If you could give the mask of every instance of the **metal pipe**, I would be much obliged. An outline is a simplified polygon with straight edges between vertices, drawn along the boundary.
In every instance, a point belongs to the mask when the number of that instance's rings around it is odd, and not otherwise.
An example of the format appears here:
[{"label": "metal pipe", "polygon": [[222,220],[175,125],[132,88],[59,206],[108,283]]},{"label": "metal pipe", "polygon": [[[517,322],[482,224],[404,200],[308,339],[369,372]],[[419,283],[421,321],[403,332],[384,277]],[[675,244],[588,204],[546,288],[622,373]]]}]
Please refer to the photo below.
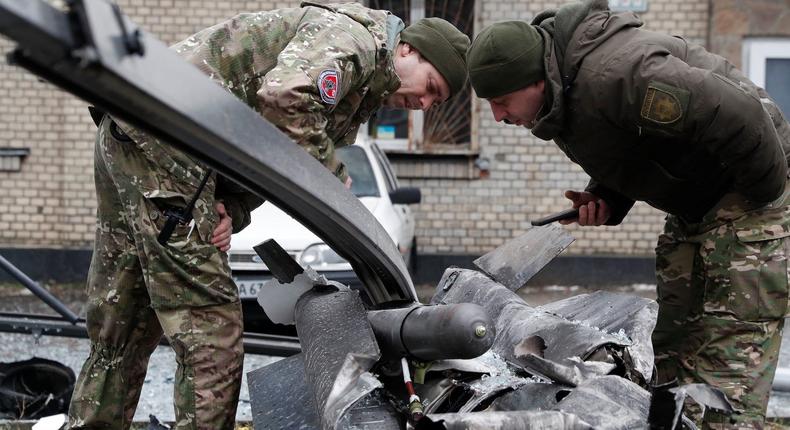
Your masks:
[{"label": "metal pipe", "polygon": [[34,294],[67,320],[75,325],[80,318],[74,313],[62,302],[48,291],[39,285],[2,256],[0,254],[0,266],[8,273],[27,288]]},{"label": "metal pipe", "polygon": [[[74,324],[70,324],[57,316],[31,314],[9,313],[0,312],[0,332],[29,334],[35,336],[53,336],[88,339],[88,335],[85,321],[81,319]],[[299,353],[301,350],[298,338],[289,336],[283,336],[258,333],[244,332],[243,337],[244,353],[286,357]],[[167,337],[161,337],[160,345],[168,345]]]},{"label": "metal pipe", "polygon": [[409,397],[409,411],[412,422],[416,422],[420,420],[424,417],[424,408],[419,397],[415,392],[409,370],[408,358],[404,357],[401,360],[404,381]]}]

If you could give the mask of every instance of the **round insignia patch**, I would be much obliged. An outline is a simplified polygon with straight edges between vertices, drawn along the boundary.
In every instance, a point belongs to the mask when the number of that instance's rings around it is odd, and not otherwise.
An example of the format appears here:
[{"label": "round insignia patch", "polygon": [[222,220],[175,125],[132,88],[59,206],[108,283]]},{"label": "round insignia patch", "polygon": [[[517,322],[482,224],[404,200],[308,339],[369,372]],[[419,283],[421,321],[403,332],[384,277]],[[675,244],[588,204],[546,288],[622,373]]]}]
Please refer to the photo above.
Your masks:
[{"label": "round insignia patch", "polygon": [[318,88],[322,99],[325,103],[333,105],[336,104],[337,98],[337,94],[339,90],[339,77],[336,70],[325,70],[319,75],[318,82]]}]

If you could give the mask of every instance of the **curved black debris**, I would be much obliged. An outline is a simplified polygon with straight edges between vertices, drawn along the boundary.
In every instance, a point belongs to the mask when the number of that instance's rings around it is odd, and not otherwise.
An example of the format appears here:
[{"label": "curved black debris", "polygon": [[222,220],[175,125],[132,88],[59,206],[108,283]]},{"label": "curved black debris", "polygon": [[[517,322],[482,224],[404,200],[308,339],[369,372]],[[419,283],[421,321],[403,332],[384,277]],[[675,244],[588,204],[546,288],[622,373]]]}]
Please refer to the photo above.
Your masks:
[{"label": "curved black debris", "polygon": [[67,412],[75,381],[74,372],[68,367],[55,361],[35,357],[28,360],[9,363],[0,363],[0,417],[15,419],[35,419],[55,414]]}]

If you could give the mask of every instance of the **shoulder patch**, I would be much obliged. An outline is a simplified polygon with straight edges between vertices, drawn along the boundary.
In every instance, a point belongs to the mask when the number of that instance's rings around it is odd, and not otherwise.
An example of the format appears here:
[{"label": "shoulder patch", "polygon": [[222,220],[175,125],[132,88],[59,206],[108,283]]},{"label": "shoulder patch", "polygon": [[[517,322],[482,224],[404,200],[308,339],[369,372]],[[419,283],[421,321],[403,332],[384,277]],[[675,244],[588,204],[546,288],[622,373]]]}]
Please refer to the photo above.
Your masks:
[{"label": "shoulder patch", "polygon": [[688,104],[689,92],[685,90],[660,83],[658,82],[650,81],[642,105],[640,115],[643,118],[657,124],[664,125],[674,124],[683,117]]},{"label": "shoulder patch", "polygon": [[323,101],[328,104],[333,105],[337,104],[337,97],[340,86],[340,81],[338,72],[336,70],[328,69],[325,70],[319,75],[317,83],[320,95]]}]

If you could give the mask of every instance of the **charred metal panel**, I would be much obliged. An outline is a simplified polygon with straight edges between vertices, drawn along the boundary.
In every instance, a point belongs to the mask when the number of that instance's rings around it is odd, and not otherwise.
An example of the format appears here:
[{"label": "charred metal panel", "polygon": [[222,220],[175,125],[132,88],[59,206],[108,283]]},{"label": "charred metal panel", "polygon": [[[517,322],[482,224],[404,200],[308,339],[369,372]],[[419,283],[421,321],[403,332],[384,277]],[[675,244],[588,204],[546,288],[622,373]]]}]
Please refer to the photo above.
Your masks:
[{"label": "charred metal panel", "polygon": [[351,429],[401,429],[404,423],[398,413],[382,394],[380,382],[368,371],[379,358],[379,350],[367,319],[367,313],[357,292],[321,286],[302,295],[296,306],[296,323],[304,353],[272,364],[250,373],[248,377],[254,424],[256,428]]},{"label": "charred metal panel", "polygon": [[545,305],[539,308],[572,320],[584,322],[609,333],[622,333],[632,342],[627,348],[635,370],[640,373],[644,381],[651,381],[654,354],[651,337],[656,322],[658,306],[655,301],[630,295],[618,294],[602,291],[598,291],[593,293],[580,295]]},{"label": "charred metal panel", "polygon": [[501,396],[492,403],[487,411],[518,411],[541,410],[553,410],[559,401],[570,393],[571,388],[557,384],[547,383],[531,383],[522,386],[515,390]]},{"label": "charred metal panel", "polygon": [[495,322],[497,334],[492,350],[507,360],[528,367],[521,357],[526,355],[520,346],[536,336],[542,339],[545,344],[543,357],[561,364],[574,364],[569,358],[576,357],[584,359],[601,347],[607,345],[628,346],[632,342],[625,336],[618,336],[592,326],[583,321],[575,321],[553,313],[529,305],[515,293],[481,273],[463,269],[451,268],[446,271],[438,286],[431,303],[473,303],[483,306],[489,316]]},{"label": "charred metal panel", "polygon": [[546,379],[562,384],[573,387],[580,385],[584,381],[588,379],[609,374],[616,368],[616,364],[607,362],[595,361],[582,361],[576,357],[565,362],[568,364],[562,364],[542,358],[531,353],[522,357],[522,361],[530,371],[534,372]]},{"label": "charred metal panel", "polygon": [[[395,429],[402,428],[403,424],[393,407],[382,397],[381,384],[368,370],[378,361],[380,354],[361,299],[356,291],[324,287],[319,287],[304,294],[296,304],[296,324],[303,350],[303,377],[310,393],[320,428],[326,429],[345,428],[362,428]],[[270,421],[283,421],[294,420],[288,408],[281,408],[285,417],[269,416]],[[260,386],[259,389],[276,391],[276,387]]]},{"label": "charred metal panel", "polygon": [[533,227],[521,236],[507,242],[499,247],[475,260],[474,264],[498,282],[512,291],[516,291],[523,287],[529,280],[573,242],[574,238],[561,227],[555,224],[540,227]]},{"label": "charred metal panel", "polygon": [[305,379],[303,357],[301,353],[247,373],[247,378],[250,395],[252,417],[255,428],[268,429],[319,429],[319,422],[312,392]]},{"label": "charred metal panel", "polygon": [[539,429],[566,430],[588,430],[594,428],[572,414],[554,411],[522,411],[520,412],[488,412],[449,414],[432,414],[420,421],[416,428],[417,430],[434,429],[461,430],[496,429],[520,430]]},{"label": "charred metal panel", "polygon": [[620,429],[624,430],[649,428],[647,419],[650,405],[650,394],[639,386],[619,376],[605,376],[588,380],[577,387],[557,404],[554,409],[573,414],[596,428],[613,430]]}]

